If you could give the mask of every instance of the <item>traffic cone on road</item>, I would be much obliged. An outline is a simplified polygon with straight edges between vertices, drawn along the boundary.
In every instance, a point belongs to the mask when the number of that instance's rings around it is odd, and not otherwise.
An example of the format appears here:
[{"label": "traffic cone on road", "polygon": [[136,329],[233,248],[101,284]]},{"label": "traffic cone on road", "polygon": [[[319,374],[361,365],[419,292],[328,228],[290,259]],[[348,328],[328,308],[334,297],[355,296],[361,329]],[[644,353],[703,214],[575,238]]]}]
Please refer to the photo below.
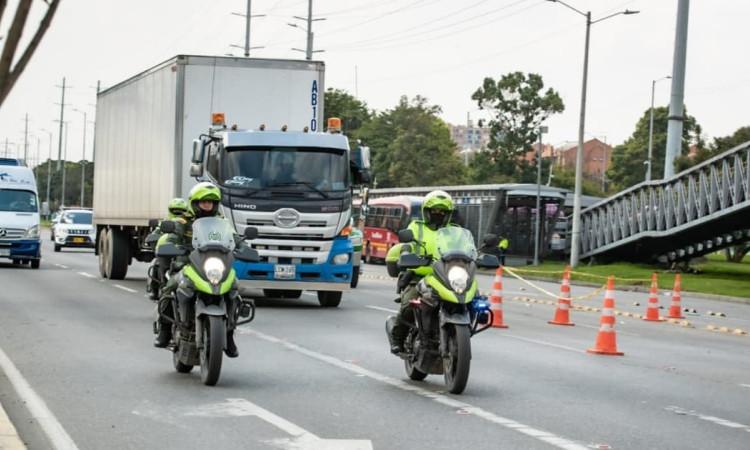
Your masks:
[{"label": "traffic cone on road", "polygon": [[668,315],[668,318],[673,319],[684,319],[684,316],[682,315],[681,302],[681,276],[678,272],[675,277],[674,285],[672,293],[672,300]]},{"label": "traffic cone on road", "polygon": [[574,325],[569,318],[569,312],[571,304],[570,281],[570,266],[566,266],[563,275],[557,307],[553,320],[547,322],[550,324],[572,326]]},{"label": "traffic cone on road", "polygon": [[502,278],[503,268],[501,266],[497,268],[490,297],[490,309],[492,312],[492,322],[491,326],[495,328],[509,328],[503,321],[502,296]]},{"label": "traffic cone on road", "polygon": [[615,306],[614,293],[614,276],[609,276],[607,283],[607,288],[605,294],[604,304],[600,321],[600,327],[594,347],[587,350],[590,353],[609,355],[623,355],[624,353],[617,351],[615,325],[615,314],[614,310]]},{"label": "traffic cone on road", "polygon": [[652,275],[651,287],[650,288],[650,293],[646,315],[642,320],[651,321],[655,321],[660,322],[666,320],[659,316],[658,286],[657,281],[657,275],[655,271]]}]

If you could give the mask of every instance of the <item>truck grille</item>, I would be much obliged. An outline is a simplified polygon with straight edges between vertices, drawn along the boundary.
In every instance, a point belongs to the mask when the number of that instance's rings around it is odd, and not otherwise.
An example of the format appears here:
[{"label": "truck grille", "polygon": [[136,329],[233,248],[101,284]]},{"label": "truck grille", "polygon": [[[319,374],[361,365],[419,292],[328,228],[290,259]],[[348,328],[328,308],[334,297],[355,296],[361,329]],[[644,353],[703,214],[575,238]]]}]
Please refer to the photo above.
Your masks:
[{"label": "truck grille", "polygon": [[[255,218],[253,219],[247,219],[246,224],[249,226],[259,227],[264,226],[268,226],[273,227],[276,225],[272,219],[265,219]],[[321,228],[327,226],[327,222],[324,220],[301,220],[297,226],[298,227],[302,227]]]},{"label": "truck grille", "polygon": [[0,227],[0,240],[10,240],[21,239],[25,233],[25,229],[11,228],[4,228]]}]

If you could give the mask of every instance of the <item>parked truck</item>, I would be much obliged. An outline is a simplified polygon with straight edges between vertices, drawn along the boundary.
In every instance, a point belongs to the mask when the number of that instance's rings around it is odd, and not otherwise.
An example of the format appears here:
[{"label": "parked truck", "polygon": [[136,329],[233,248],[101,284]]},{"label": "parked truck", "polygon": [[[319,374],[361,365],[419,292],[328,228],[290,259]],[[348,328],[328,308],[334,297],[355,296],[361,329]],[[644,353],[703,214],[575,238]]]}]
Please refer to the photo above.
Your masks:
[{"label": "parked truck", "polygon": [[338,306],[343,291],[349,289],[352,273],[352,245],[348,238],[353,182],[367,180],[368,155],[350,151],[346,137],[336,132],[323,132],[324,66],[322,62],[180,55],[99,93],[97,104],[96,157],[94,204],[100,271],[104,278],[123,279],[132,260],[151,261],[154,251],[145,242],[154,219],[162,218],[170,198],[184,197],[197,180],[215,182],[223,192],[222,209],[241,235],[247,226],[258,227],[258,238],[251,242],[263,258],[260,263],[235,263],[239,279],[273,297],[300,297],[302,290],[316,291],[321,306]]}]

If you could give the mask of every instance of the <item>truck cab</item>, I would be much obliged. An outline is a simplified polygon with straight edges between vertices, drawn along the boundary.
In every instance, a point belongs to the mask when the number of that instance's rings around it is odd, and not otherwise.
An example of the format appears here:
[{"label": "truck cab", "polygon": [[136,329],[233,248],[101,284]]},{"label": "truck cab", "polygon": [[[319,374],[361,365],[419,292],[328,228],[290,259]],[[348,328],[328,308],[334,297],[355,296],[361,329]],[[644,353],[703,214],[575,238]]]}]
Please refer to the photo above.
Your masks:
[{"label": "truck cab", "polygon": [[248,225],[258,228],[258,238],[249,243],[261,255],[261,263],[234,262],[238,278],[247,281],[248,287],[262,288],[268,297],[298,298],[303,290],[316,291],[321,306],[337,307],[343,292],[349,290],[352,282],[353,248],[351,239],[352,185],[365,177],[370,158],[359,149],[352,153],[347,138],[329,127],[329,132],[287,131],[271,131],[261,127],[257,130],[217,129],[195,141],[190,175],[216,183],[222,191],[222,205],[225,216],[231,219],[240,235]]},{"label": "truck cab", "polygon": [[32,169],[22,166],[1,165],[0,170],[0,258],[8,258],[15,264],[28,264],[35,269],[39,268],[41,259],[39,206],[36,181]]}]

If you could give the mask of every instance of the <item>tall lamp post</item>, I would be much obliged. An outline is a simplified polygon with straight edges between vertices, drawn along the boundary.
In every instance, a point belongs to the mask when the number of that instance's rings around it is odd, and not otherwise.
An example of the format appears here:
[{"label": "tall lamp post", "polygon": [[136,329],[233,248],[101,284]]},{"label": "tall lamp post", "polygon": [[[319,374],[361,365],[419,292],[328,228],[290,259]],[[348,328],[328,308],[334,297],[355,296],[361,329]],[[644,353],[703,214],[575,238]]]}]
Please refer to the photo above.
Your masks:
[{"label": "tall lamp post", "polygon": [[580,215],[581,209],[582,178],[583,164],[583,144],[585,124],[585,114],[589,50],[590,32],[590,27],[594,24],[622,14],[627,15],[637,14],[639,11],[626,10],[614,13],[592,21],[591,11],[584,12],[560,0],[546,0],[551,2],[558,3],[585,17],[586,19],[586,27],[584,61],[580,112],[578,142],[576,157],[575,180],[574,203],[570,265],[575,268],[579,263],[581,223]]},{"label": "tall lamp post", "polygon": [[82,113],[83,117],[83,136],[82,149],[81,172],[81,184],[80,203],[81,207],[85,207],[84,201],[85,199],[85,173],[86,161],[85,156],[86,140],[87,124],[88,126],[87,116],[87,112],[74,108],[73,111],[77,112]]},{"label": "tall lamp post", "polygon": [[647,159],[644,163],[647,167],[645,181],[651,181],[652,163],[653,134],[654,106],[655,84],[660,81],[667,79],[671,79],[671,76],[666,76],[658,79],[652,80],[651,101],[650,113],[649,130],[648,151],[648,155]]},{"label": "tall lamp post", "polygon": [[537,152],[537,183],[536,206],[535,234],[534,243],[534,266],[539,265],[539,253],[540,247],[539,243],[540,239],[540,227],[541,205],[541,180],[542,158],[542,147],[543,145],[542,134],[548,132],[548,127],[544,126],[539,126],[539,144]]},{"label": "tall lamp post", "polygon": [[51,205],[50,202],[50,194],[52,163],[52,149],[53,141],[52,143],[53,136],[53,132],[49,130],[45,129],[41,129],[42,132],[48,133],[49,137],[49,151],[47,165],[46,170],[47,168],[47,175],[46,196],[46,200],[48,211]]}]

